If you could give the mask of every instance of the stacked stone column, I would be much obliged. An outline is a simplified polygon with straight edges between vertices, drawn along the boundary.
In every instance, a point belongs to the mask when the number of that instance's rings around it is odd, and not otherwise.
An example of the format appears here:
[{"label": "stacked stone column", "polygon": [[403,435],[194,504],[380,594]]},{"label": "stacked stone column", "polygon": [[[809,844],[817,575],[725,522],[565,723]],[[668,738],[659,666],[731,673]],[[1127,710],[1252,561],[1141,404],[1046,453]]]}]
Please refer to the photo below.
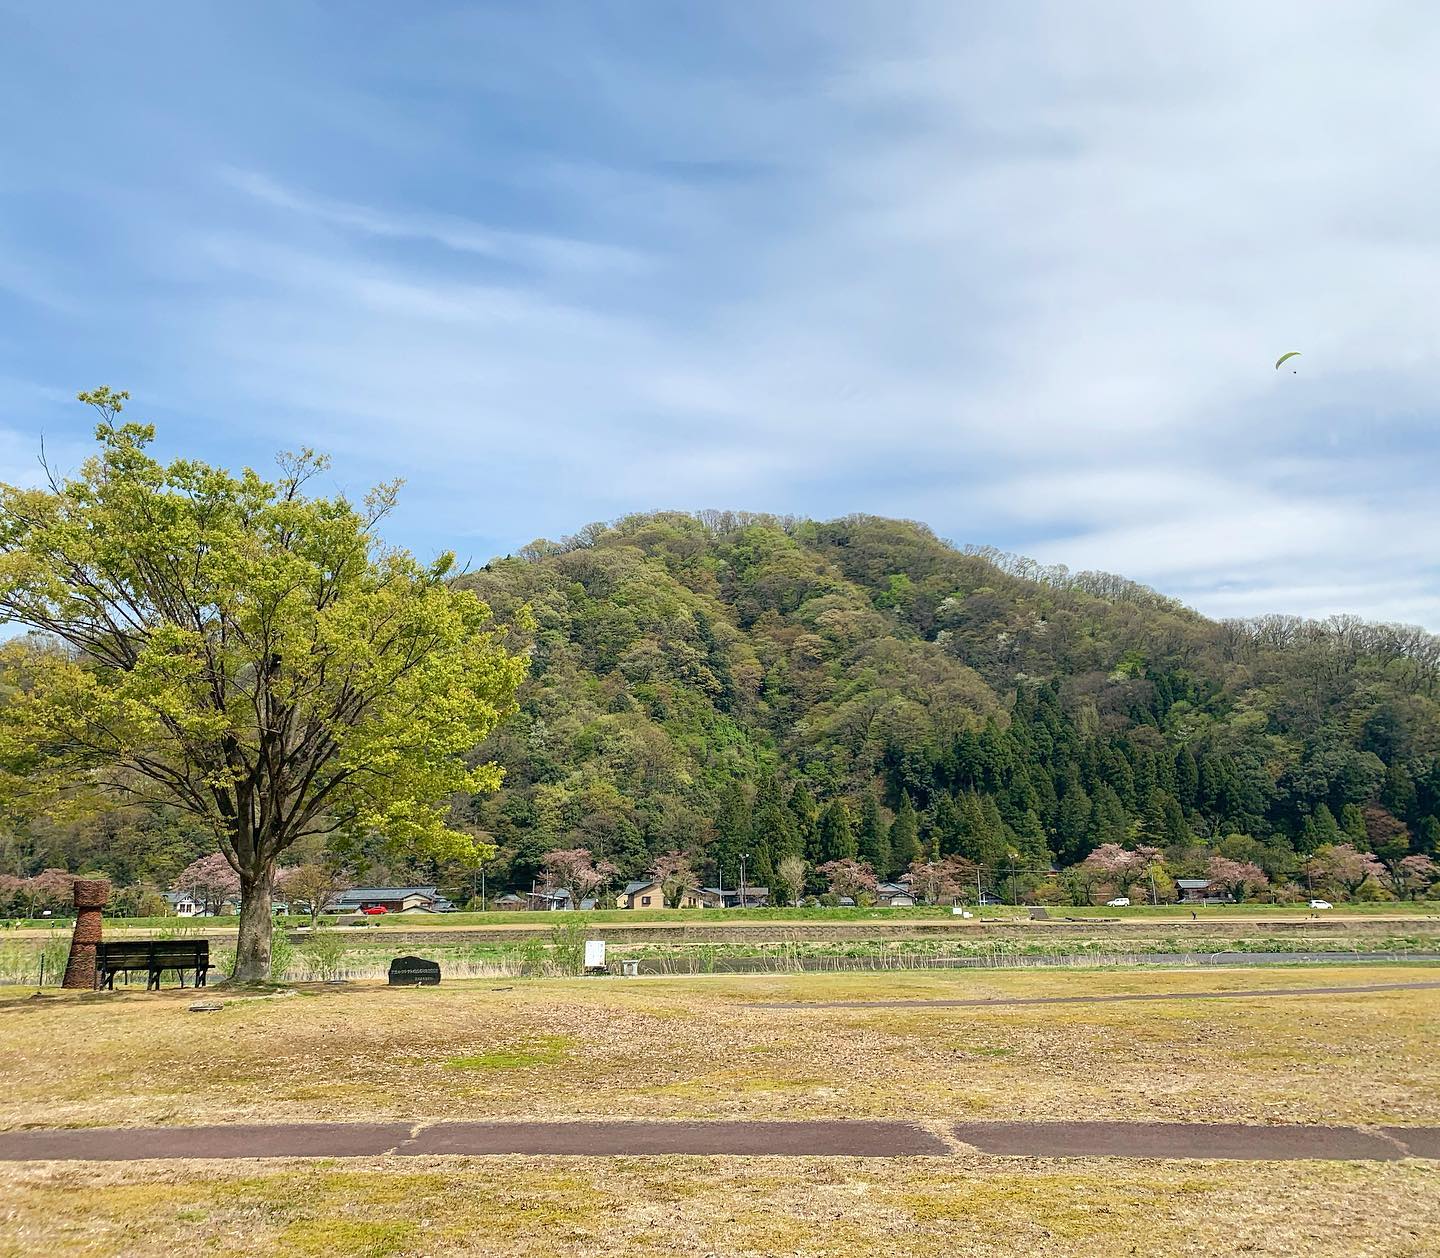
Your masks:
[{"label": "stacked stone column", "polygon": [[67,989],[93,989],[96,981],[97,948],[102,936],[102,910],[108,898],[110,886],[106,880],[77,879],[74,884],[74,898],[77,914],[68,960],[62,986]]}]

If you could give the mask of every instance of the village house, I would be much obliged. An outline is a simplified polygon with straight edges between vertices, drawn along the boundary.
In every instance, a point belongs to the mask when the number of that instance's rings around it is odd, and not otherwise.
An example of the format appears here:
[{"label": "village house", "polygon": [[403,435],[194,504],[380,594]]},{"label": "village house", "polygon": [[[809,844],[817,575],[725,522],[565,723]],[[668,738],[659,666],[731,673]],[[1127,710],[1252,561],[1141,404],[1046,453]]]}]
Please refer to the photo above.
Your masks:
[{"label": "village house", "polygon": [[204,906],[192,898],[187,892],[163,892],[163,897],[170,907],[171,911],[180,917],[191,917],[204,915]]},{"label": "village house", "polygon": [[889,882],[880,882],[877,887],[875,893],[875,905],[886,907],[913,907],[916,903],[916,899],[908,888],[897,883]]},{"label": "village house", "polygon": [[532,890],[527,897],[527,908],[533,911],[573,911],[577,905],[570,889],[561,887],[548,890]]},{"label": "village house", "polygon": [[[174,915],[184,918],[214,916],[207,907],[204,899],[194,897],[191,893],[180,891],[169,891],[161,893]],[[225,896],[219,906],[219,915],[233,915],[239,912],[239,898],[234,896]]]},{"label": "village house", "polygon": [[770,895],[768,887],[748,884],[744,889],[743,902],[741,888],[702,887],[697,889],[696,895],[702,907],[712,908],[763,907],[769,905]]},{"label": "village house", "polygon": [[446,897],[440,895],[435,885],[394,887],[356,887],[341,893],[332,900],[328,910],[336,912],[351,913],[379,908],[388,913],[403,913],[412,912],[437,913],[454,911],[455,907]]},{"label": "village house", "polygon": [[[667,907],[663,886],[658,880],[652,879],[632,880],[617,895],[617,907],[623,909],[643,909]],[[687,888],[681,892],[678,902],[674,907],[685,908],[702,907],[701,897],[696,890]]]},{"label": "village house", "polygon": [[1176,882],[1180,902],[1191,904],[1215,904],[1232,902],[1233,897],[1207,879],[1199,879],[1179,878]]}]

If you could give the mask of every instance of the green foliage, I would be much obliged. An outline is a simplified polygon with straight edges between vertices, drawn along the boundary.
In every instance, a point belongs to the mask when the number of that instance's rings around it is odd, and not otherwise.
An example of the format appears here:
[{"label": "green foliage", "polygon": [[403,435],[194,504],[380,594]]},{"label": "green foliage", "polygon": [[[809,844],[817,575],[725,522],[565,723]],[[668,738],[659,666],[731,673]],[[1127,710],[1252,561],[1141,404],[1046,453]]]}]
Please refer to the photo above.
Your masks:
[{"label": "green foliage", "polygon": [[908,792],[902,792],[901,801],[889,834],[892,865],[892,872],[903,871],[920,857],[918,819]]},{"label": "green foliage", "polygon": [[882,873],[897,875],[926,849],[995,867],[1042,871],[1053,861],[1071,865],[1103,843],[1158,845],[1184,870],[1203,871],[1207,850],[1227,833],[1251,834],[1263,847],[1266,873],[1288,876],[1296,853],[1365,830],[1365,808],[1378,803],[1403,823],[1411,850],[1428,851],[1440,835],[1440,729],[1436,640],[1382,628],[1266,621],[1219,626],[1140,586],[1103,574],[1069,574],[993,552],[959,553],[917,525],[858,516],[824,524],[709,512],[634,516],[561,543],[538,544],[465,579],[504,620],[523,604],[534,608],[534,671],[521,693],[521,715],[485,745],[508,773],[500,794],[475,804],[476,821],[515,856],[513,882],[524,887],[538,853],[604,833],[606,856],[622,821],[631,838],[618,862],[625,877],[641,875],[653,853],[685,849],[709,878],[735,885],[742,851],[754,869],[800,852],[819,862],[861,852]]},{"label": "green foliage", "polygon": [[298,948],[309,979],[330,980],[340,976],[348,946],[346,939],[333,928],[322,926],[314,930]]},{"label": "green foliage", "polygon": [[[0,785],[13,808],[51,801],[83,809],[98,797],[161,801],[191,818],[240,875],[243,899],[241,947],[245,977],[260,978],[271,882],[278,855],[307,835],[380,833],[395,851],[474,859],[478,840],[448,821],[450,796],[497,788],[502,771],[470,753],[511,710],[525,660],[507,651],[481,600],[450,583],[451,555],[427,565],[381,543],[374,530],[394,504],[396,485],[381,485],[358,508],[343,498],[310,498],[304,489],[328,465],[310,450],[282,457],[276,482],[183,459],[163,464],[151,457],[152,426],[118,421],[127,395],[102,389],[80,397],[100,411],[96,452],[73,478],[34,488],[0,484],[0,618],[38,631],[35,638],[12,640],[0,653],[0,673],[9,687],[0,711]],[[517,629],[529,622],[514,608]]]},{"label": "green foliage", "polygon": [[567,975],[578,975],[583,973],[584,947],[587,932],[583,922],[568,919],[553,927],[550,933],[550,964],[555,973]]},{"label": "green foliage", "polygon": [[818,829],[816,847],[811,863],[818,865],[832,861],[854,859],[857,854],[857,842],[848,807],[842,798],[831,802],[822,816]]},{"label": "green foliage", "polygon": [[283,928],[277,926],[272,929],[270,942],[268,978],[273,982],[283,982],[295,958],[296,949]]},{"label": "green foliage", "polygon": [[[732,513],[656,513],[588,527],[573,539],[537,543],[452,583],[486,603],[533,662],[515,717],[496,726],[477,752],[506,773],[497,793],[462,792],[457,828],[498,843],[488,888],[529,890],[545,851],[585,846],[628,879],[646,875],[660,853],[682,852],[703,881],[737,885],[742,856],[750,882],[777,885],[784,860],[863,857],[890,878],[927,853],[981,863],[987,880],[1088,904],[1091,885],[1047,878],[1050,864],[1074,865],[1104,843],[1161,848],[1170,876],[1201,876],[1215,854],[1258,865],[1277,888],[1299,880],[1303,855],[1345,842],[1377,853],[1387,864],[1440,846],[1440,642],[1414,629],[1286,618],[1216,624],[1135,583],[1100,573],[1071,574],[991,551],[958,551],[916,524],[857,516],[822,524]],[[470,883],[470,867],[440,863],[422,849],[397,853],[365,837],[358,855],[389,879]],[[157,820],[167,839],[113,845],[126,868],[163,870],[195,836]],[[111,850],[110,841],[51,822],[34,851],[64,851],[67,868]]]}]

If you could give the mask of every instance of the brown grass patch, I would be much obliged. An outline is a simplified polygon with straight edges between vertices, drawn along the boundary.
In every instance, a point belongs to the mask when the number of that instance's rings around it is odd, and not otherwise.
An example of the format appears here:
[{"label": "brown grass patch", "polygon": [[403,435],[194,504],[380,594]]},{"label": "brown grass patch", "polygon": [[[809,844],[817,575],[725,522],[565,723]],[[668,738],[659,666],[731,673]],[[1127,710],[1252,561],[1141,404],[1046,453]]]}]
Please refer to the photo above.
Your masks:
[{"label": "brown grass patch", "polygon": [[118,1125],[173,1122],[612,1117],[1188,1118],[1197,1121],[1440,1122],[1440,990],[1246,1000],[918,1009],[753,1008],[756,1001],[1064,995],[1338,985],[1436,979],[1440,967],[1323,967],[1226,972],[1006,972],[518,982],[502,992],[478,982],[409,989],[367,985],[322,989],[289,1000],[232,999],[220,1013],[188,1014],[189,992],[61,997],[0,1008],[0,1060],[7,1062],[0,1126]]},{"label": "brown grass patch", "polygon": [[1063,1258],[1137,1253],[1167,1258],[1186,1254],[1433,1256],[1440,1231],[1440,1172],[1433,1164],[1104,1162],[1081,1160],[1048,1163],[995,1159],[612,1159],[497,1158],[313,1163],[16,1164],[0,1169],[0,1255],[57,1254],[316,1254],[436,1256],[482,1253],[503,1258],[560,1255],[716,1256],[893,1254],[898,1256],[1043,1254]]}]

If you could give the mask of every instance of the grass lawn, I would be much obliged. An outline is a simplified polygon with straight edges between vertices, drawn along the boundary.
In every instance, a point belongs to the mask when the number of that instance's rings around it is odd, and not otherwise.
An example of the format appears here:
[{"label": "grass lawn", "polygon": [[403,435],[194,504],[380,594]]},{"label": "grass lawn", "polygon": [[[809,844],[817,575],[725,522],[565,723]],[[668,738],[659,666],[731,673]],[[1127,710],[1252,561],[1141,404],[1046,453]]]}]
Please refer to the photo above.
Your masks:
[{"label": "grass lawn", "polygon": [[615,1160],[504,1158],[309,1163],[257,1162],[90,1164],[37,1163],[0,1166],[0,1256],[92,1254],[417,1256],[480,1254],[509,1258],[563,1254],[663,1258],[685,1255],[804,1256],[1041,1254],[1057,1258],[1142,1254],[1168,1258],[1192,1255],[1434,1255],[1440,1233],[1440,1172],[1433,1163],[1218,1163],[904,1159],[878,1163],[848,1159],[675,1158]]},{"label": "grass lawn", "polygon": [[0,1060],[6,1061],[0,1127],[263,1121],[587,1117],[736,1118],[902,1117],[924,1120],[1015,1117],[1411,1123],[1440,1121],[1440,989],[1318,997],[976,1008],[794,1009],[752,1007],[758,1001],[1063,995],[1341,985],[1440,979],[1438,966],[1373,964],[1252,970],[923,972],[655,979],[483,980],[409,990],[373,984],[307,988],[298,994],[232,998],[219,1013],[189,1014],[192,991],[59,994],[31,1000],[19,993],[0,1002]]}]

